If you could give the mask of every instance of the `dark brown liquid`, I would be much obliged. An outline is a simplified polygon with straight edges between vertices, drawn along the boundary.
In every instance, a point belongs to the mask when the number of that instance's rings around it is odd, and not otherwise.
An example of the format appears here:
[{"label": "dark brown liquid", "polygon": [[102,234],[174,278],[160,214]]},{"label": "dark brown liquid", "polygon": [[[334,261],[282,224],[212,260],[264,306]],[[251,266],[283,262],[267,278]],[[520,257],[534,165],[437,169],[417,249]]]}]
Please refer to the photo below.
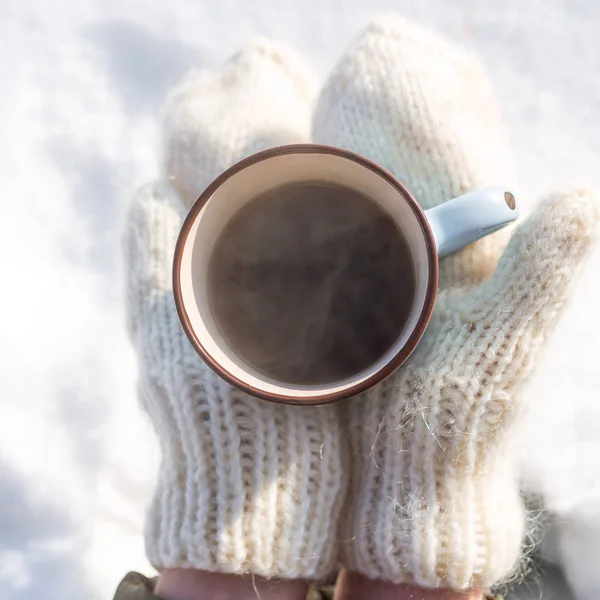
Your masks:
[{"label": "dark brown liquid", "polygon": [[408,244],[391,217],[366,196],[345,187],[317,182],[307,182],[282,186],[259,196],[244,206],[227,225],[214,248],[209,265],[209,302],[218,327],[232,350],[248,364],[265,376],[290,384],[317,385],[344,379],[369,367],[388,350],[400,334],[408,318],[415,294],[415,273]]}]

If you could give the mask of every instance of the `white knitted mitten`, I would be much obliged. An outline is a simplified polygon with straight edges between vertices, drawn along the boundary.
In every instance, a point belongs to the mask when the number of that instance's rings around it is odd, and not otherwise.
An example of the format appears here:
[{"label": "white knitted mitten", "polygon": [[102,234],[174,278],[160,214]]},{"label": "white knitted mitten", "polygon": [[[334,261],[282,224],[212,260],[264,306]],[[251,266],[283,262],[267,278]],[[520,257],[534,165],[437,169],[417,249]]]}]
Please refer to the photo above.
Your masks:
[{"label": "white knitted mitten", "polygon": [[[568,294],[573,275],[589,250],[599,218],[597,206],[585,191],[554,193],[514,234],[494,271],[506,239],[500,232],[441,262],[441,293],[426,334],[407,364],[383,384],[346,404],[351,450],[351,481],[341,529],[341,553],[345,567],[374,579],[460,589],[491,586],[511,575],[519,560],[524,531],[524,513],[510,457],[510,434],[524,399],[519,393]],[[314,119],[313,140],[347,148],[380,162],[405,182],[425,208],[483,185],[514,181],[492,94],[479,63],[427,32],[400,19],[388,18],[371,26],[346,54],[325,85]]]},{"label": "white knitted mitten", "polygon": [[128,281],[128,313],[130,332],[139,357],[139,387],[142,404],[152,420],[161,443],[162,463],[155,495],[148,517],[146,542],[148,557],[155,567],[193,567],[206,570],[288,578],[319,578],[333,571],[336,561],[336,525],[347,483],[341,461],[339,405],[298,409],[256,400],[229,386],[204,365],[182,333],[172,298],[171,275],[174,246],[186,210],[177,191],[189,206],[216,175],[243,157],[265,147],[308,140],[314,83],[299,59],[287,49],[264,42],[234,57],[216,77],[195,77],[174,94],[167,114],[166,137],[167,182],[146,186],[137,194],[130,212],[125,247]]}]

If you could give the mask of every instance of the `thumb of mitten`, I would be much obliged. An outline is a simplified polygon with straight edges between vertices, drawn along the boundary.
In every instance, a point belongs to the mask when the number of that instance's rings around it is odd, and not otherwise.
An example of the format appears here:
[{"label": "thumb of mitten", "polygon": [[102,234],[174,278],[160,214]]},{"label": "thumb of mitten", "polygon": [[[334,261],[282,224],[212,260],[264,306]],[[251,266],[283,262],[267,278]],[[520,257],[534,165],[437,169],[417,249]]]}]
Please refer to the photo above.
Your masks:
[{"label": "thumb of mitten", "polygon": [[[181,199],[170,185],[165,183],[156,183],[143,186],[135,195],[128,214],[124,240],[124,253],[127,299],[127,316],[129,329],[135,344],[142,324],[149,329],[154,321],[154,312],[162,306],[166,299],[168,303],[172,302],[170,291],[172,287],[171,278],[173,254],[180,228],[186,211]],[[175,317],[175,312],[170,305],[165,308],[168,315]]]}]

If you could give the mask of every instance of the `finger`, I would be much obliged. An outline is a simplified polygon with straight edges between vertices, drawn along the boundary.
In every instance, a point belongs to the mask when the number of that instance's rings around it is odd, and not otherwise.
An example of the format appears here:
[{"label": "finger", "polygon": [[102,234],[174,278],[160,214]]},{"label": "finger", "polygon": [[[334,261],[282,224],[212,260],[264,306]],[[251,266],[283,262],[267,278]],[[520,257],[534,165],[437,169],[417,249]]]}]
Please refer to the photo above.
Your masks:
[{"label": "finger", "polygon": [[504,384],[514,377],[524,377],[532,367],[537,352],[554,325],[568,297],[581,266],[597,241],[600,218],[600,208],[596,199],[584,189],[558,192],[549,197],[526,222],[516,230],[493,276],[465,305],[469,320],[478,326],[488,330],[491,340],[487,354],[497,363],[499,355],[505,363]]},{"label": "finger", "polygon": [[267,41],[259,41],[233,57],[220,72],[209,76],[195,74],[174,92],[168,104],[165,123],[166,167],[168,177],[189,206],[195,201],[203,189],[221,172],[245,156],[266,148],[283,144],[308,141],[311,111],[316,88],[315,79],[300,57],[287,47]]},{"label": "finger", "polygon": [[175,190],[168,184],[157,183],[144,186],[138,191],[133,200],[128,214],[123,245],[127,294],[127,307],[129,326],[135,333],[138,323],[147,318],[153,305],[168,292],[172,289],[171,279],[173,255],[176,242],[185,213],[185,207]]},{"label": "finger", "polygon": [[[425,209],[472,190],[494,184],[514,185],[515,179],[510,150],[493,93],[480,63],[457,48],[418,26],[397,17],[386,17],[373,23],[348,50],[326,82],[317,104],[313,124],[313,139],[318,142],[344,147],[370,158],[390,170],[406,184]],[[482,240],[457,256],[450,257],[442,263],[441,287],[457,282],[464,284],[479,281],[491,275],[507,236],[501,233]]]},{"label": "finger", "polygon": [[430,208],[449,198],[491,183],[497,183],[512,175],[509,151],[494,96],[481,65],[462,51],[416,25],[396,17],[387,17],[376,21],[363,32],[343,57],[326,82],[315,112],[313,132],[315,140],[349,148],[378,162],[393,172],[409,186],[424,208]]}]

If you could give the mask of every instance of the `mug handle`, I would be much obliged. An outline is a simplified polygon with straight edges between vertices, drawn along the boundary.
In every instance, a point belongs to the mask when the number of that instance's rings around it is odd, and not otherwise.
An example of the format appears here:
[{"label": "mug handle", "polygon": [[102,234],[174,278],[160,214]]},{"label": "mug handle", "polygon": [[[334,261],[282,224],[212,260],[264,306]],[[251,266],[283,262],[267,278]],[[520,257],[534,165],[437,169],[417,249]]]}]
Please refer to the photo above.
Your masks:
[{"label": "mug handle", "polygon": [[519,207],[514,194],[509,188],[502,186],[493,186],[465,194],[425,211],[426,216],[433,233],[440,258],[453,253],[483,237],[500,229],[517,219],[519,215]]}]

